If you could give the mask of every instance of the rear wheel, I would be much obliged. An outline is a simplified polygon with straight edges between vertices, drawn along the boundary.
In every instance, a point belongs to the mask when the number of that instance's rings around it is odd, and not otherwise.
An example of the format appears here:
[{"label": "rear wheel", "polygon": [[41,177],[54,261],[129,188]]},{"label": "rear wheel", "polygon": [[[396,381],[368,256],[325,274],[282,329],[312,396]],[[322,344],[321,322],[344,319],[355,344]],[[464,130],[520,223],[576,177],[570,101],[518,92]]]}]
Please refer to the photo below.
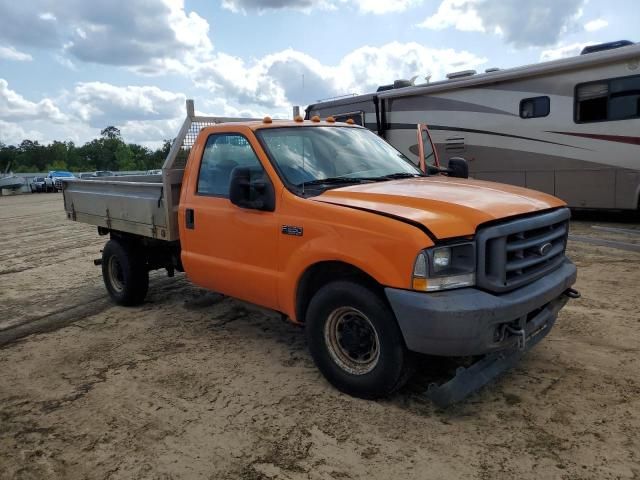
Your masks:
[{"label": "rear wheel", "polygon": [[144,300],[148,290],[148,272],[146,264],[139,251],[135,246],[116,240],[109,240],[105,246],[102,257],[102,271],[105,287],[114,301],[119,305],[130,306],[141,304]]},{"label": "rear wheel", "polygon": [[410,373],[410,359],[394,315],[382,298],[375,292],[361,285],[348,281],[336,281],[321,288],[311,300],[306,317],[306,335],[310,351],[316,365],[331,384],[341,391],[351,395],[363,398],[377,398],[389,395],[404,385]]}]

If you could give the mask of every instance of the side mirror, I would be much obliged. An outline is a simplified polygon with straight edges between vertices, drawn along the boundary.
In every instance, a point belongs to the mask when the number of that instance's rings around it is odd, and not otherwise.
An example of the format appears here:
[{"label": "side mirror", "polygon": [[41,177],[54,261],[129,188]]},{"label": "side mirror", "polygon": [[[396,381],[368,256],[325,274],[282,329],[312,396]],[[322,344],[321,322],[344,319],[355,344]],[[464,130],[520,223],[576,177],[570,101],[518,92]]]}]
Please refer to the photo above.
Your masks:
[{"label": "side mirror", "polygon": [[454,157],[449,160],[447,172],[450,177],[459,178],[469,178],[469,170],[467,161],[461,157]]},{"label": "side mirror", "polygon": [[231,174],[229,196],[230,202],[241,208],[265,211],[275,211],[275,192],[273,186],[262,168],[235,167]]}]

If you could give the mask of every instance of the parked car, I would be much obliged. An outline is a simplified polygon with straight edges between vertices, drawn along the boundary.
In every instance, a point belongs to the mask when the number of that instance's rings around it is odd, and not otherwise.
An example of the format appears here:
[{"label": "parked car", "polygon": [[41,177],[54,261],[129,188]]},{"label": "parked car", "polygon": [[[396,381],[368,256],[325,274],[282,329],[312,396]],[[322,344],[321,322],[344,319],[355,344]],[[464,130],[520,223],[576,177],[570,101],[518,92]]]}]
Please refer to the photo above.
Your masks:
[{"label": "parked car", "polygon": [[151,169],[153,170],[149,170],[145,173],[148,175],[160,175],[162,174],[162,170],[160,169]]},{"label": "parked car", "polygon": [[30,189],[32,193],[38,193],[45,192],[46,190],[46,186],[45,177],[35,177],[31,180],[30,185]]},{"label": "parked car", "polygon": [[96,173],[82,173],[77,177],[80,179],[89,179],[96,178],[98,177],[94,174]]},{"label": "parked car", "polygon": [[114,172],[110,171],[97,171],[93,173],[95,177],[107,177],[116,176],[116,174]]},{"label": "parked car", "polygon": [[62,179],[69,178],[76,178],[71,172],[65,171],[50,171],[48,175],[45,179],[47,191],[62,191]]},{"label": "parked car", "polygon": [[[428,389],[434,401],[442,403],[458,400],[513,365],[520,356],[548,334],[564,304],[580,295],[570,287],[576,282],[576,267],[565,255],[570,213],[564,202],[548,194],[509,185],[467,179],[469,169],[464,159],[451,159],[447,168],[421,170],[390,145],[364,127],[314,117],[311,121],[273,121],[268,116],[261,122],[229,122],[203,128],[192,145],[183,134],[175,142],[191,152],[186,162],[176,154],[166,159],[161,182],[96,180],[82,185],[72,183],[63,191],[67,219],[97,225],[99,234],[110,236],[100,259],[105,287],[115,303],[129,306],[143,303],[148,290],[150,270],[184,271],[193,284],[275,310],[305,328],[310,353],[319,370],[339,390],[364,398],[382,397],[399,389],[408,377],[414,352],[436,356],[485,357],[441,387]],[[190,132],[189,116],[181,132]]]}]

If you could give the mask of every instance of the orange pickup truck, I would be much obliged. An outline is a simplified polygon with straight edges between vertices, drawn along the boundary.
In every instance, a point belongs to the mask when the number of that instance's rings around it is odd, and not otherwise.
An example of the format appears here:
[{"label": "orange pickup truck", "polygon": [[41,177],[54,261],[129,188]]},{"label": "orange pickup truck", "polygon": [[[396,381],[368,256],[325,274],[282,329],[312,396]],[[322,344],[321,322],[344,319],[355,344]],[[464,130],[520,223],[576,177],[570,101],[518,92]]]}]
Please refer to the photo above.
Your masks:
[{"label": "orange pickup truck", "polygon": [[408,377],[416,353],[440,356],[480,356],[478,362],[444,385],[431,388],[430,395],[440,405],[459,400],[513,364],[527,350],[549,332],[566,300],[579,294],[571,288],[576,279],[576,267],[565,255],[570,213],[561,199],[518,187],[467,179],[466,163],[460,159],[450,161],[447,169],[432,164],[423,171],[374,133],[356,125],[321,119],[285,121],[240,121],[194,116],[193,105],[188,103],[188,115],[160,175],[64,181],[64,200],[68,218],[96,225],[100,234],[110,236],[100,260],[106,289],[117,304],[135,305],[145,301],[149,270],[183,271],[195,285],[278,311],[297,324],[304,325],[312,358],[329,382],[342,391],[364,398],[384,397],[400,388]]}]

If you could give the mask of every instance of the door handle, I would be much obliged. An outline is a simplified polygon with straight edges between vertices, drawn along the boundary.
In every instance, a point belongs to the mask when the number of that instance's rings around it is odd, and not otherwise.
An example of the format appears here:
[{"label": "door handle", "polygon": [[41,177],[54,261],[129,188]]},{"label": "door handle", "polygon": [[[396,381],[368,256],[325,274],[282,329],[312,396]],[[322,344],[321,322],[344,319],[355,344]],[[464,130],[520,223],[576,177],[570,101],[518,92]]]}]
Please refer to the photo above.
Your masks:
[{"label": "door handle", "polygon": [[185,220],[186,228],[189,229],[194,229],[195,227],[195,221],[194,210],[188,207],[185,211]]}]

